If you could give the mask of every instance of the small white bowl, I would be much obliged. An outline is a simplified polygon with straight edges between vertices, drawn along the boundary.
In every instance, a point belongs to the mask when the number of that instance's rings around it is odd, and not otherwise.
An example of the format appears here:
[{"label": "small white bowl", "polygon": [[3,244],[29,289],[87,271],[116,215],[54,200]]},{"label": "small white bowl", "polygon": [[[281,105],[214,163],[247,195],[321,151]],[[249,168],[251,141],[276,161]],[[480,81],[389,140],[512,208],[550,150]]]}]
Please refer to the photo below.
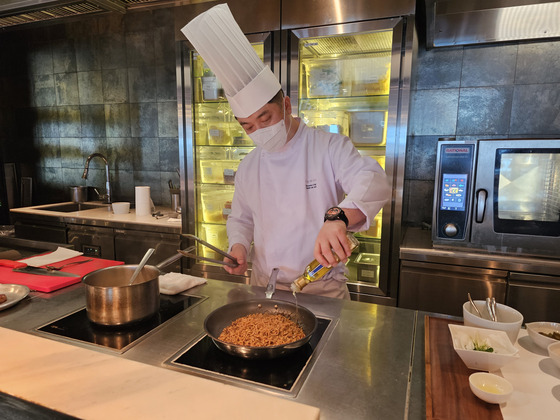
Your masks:
[{"label": "small white bowl", "polygon": [[513,392],[513,387],[511,383],[503,377],[489,373],[478,372],[470,375],[469,378],[469,383],[471,391],[479,398],[486,402],[494,404],[500,404],[506,402],[511,396]]},{"label": "small white bowl", "polygon": [[558,343],[559,341],[541,334],[539,332],[550,333],[555,332],[560,332],[560,323],[550,322],[534,322],[525,324],[527,329],[528,334],[535,343],[540,347],[546,350],[550,344]]},{"label": "small white bowl", "polygon": [[560,342],[555,342],[557,343],[550,344],[547,349],[548,351],[549,356],[553,361],[556,366],[560,369]]},{"label": "small white bowl", "polygon": [[496,304],[496,314],[499,322],[490,321],[486,306],[486,302],[481,300],[475,300],[474,302],[476,306],[482,314],[488,316],[488,319],[481,318],[476,314],[469,301],[465,302],[463,306],[463,313],[464,325],[489,329],[505,331],[510,339],[511,343],[515,343],[517,339],[523,320],[523,315],[513,308],[499,303]]},{"label": "small white bowl", "polygon": [[[454,349],[465,364],[470,369],[488,371],[490,372],[495,371],[512,362],[519,359],[518,350],[512,345],[507,334],[503,331],[463,326],[454,324],[449,324]],[[491,352],[480,351],[472,349],[475,341],[481,344],[487,344],[495,350]]]},{"label": "small white bowl", "polygon": [[112,203],[112,207],[114,215],[115,214],[125,214],[129,213],[130,207],[130,203],[128,202],[114,202],[116,203]]}]

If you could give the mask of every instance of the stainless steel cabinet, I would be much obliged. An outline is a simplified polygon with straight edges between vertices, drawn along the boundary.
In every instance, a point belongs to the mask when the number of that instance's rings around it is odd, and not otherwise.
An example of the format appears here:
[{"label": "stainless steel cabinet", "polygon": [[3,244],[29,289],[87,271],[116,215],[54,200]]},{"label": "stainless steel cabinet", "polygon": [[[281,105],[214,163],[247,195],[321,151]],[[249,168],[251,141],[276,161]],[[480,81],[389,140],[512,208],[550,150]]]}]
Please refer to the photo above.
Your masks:
[{"label": "stainless steel cabinet", "polygon": [[[160,233],[126,229],[114,229],[115,259],[130,264],[138,264],[146,252],[150,248],[155,248],[155,251],[148,261],[148,264],[155,265],[169,257],[177,253],[177,250],[181,249],[181,240],[179,234]],[[164,268],[163,271],[170,272],[181,272],[181,260],[178,261]]]},{"label": "stainless steel cabinet", "polygon": [[441,313],[458,316],[462,316],[462,305],[467,299],[467,293],[470,293],[474,300],[494,296],[499,303],[506,303],[507,277],[508,271],[430,263],[404,260],[401,262],[398,307]]},{"label": "stainless steel cabinet", "polygon": [[15,234],[17,238],[40,241],[60,243],[66,243],[67,229],[65,223],[57,222],[42,222],[32,219],[26,220],[19,217],[15,224]]},{"label": "stainless steel cabinet", "polygon": [[68,243],[73,245],[75,250],[85,253],[84,255],[113,260],[115,259],[115,255],[114,236],[112,228],[88,226],[89,225],[76,225],[68,224]]},{"label": "stainless steel cabinet", "polygon": [[509,279],[506,303],[520,311],[524,317],[524,322],[547,321],[557,322],[560,321],[560,310],[558,306],[560,302],[560,276],[555,276],[510,272]]}]

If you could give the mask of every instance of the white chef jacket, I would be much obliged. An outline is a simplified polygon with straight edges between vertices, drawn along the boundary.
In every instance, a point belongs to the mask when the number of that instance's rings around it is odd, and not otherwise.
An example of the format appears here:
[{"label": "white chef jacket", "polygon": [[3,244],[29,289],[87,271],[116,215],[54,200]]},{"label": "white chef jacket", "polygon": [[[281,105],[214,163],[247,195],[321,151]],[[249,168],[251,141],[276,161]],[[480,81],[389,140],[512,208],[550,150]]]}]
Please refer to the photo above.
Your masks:
[{"label": "white chef jacket", "polygon": [[[348,137],[308,127],[301,120],[296,135],[278,152],[268,152],[258,147],[249,153],[240,164],[235,177],[235,189],[231,212],[227,221],[227,231],[230,248],[237,243],[244,245],[249,252],[248,260],[252,262],[251,284],[266,286],[273,268],[278,267],[277,288],[289,290],[290,283],[303,273],[304,269],[314,258],[313,254],[316,238],[324,222],[324,215],[327,209],[333,206],[345,208],[359,208],[366,216],[366,222],[355,231],[367,230],[375,216],[391,196],[391,188],[387,182],[385,172],[374,159],[360,155]],[[349,297],[346,285],[346,267],[341,264],[332,269],[327,275],[305,287],[302,291],[334,297]]]}]

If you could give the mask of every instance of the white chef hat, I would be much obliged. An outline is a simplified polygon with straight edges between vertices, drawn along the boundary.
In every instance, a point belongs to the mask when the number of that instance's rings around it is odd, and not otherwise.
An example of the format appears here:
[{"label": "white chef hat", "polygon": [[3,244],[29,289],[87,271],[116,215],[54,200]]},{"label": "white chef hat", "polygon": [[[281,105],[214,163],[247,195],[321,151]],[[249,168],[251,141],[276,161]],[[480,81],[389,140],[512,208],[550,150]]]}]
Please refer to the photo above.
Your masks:
[{"label": "white chef hat", "polygon": [[220,4],[199,15],[185,26],[181,30],[202,57],[221,83],[233,112],[237,117],[246,118],[258,110],[273,98],[276,93],[281,89],[280,83],[269,67],[265,66],[236,22],[227,4]]}]

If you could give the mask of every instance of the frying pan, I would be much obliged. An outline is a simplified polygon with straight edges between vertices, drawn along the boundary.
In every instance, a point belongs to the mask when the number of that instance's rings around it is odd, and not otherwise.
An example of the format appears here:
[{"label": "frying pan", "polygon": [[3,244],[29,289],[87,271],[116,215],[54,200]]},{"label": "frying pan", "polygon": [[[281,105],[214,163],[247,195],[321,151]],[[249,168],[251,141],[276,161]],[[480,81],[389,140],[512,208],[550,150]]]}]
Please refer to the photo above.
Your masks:
[{"label": "frying pan", "polygon": [[[205,320],[204,325],[205,331],[219,349],[231,355],[247,359],[271,359],[283,356],[296,351],[307,343],[317,328],[317,318],[312,312],[304,307],[286,301],[269,299],[253,299],[228,304],[217,309],[210,313]],[[240,317],[256,313],[279,314],[286,316],[300,326],[305,333],[305,337],[292,343],[275,346],[257,347],[243,346],[225,342],[218,339],[224,328]]]}]

